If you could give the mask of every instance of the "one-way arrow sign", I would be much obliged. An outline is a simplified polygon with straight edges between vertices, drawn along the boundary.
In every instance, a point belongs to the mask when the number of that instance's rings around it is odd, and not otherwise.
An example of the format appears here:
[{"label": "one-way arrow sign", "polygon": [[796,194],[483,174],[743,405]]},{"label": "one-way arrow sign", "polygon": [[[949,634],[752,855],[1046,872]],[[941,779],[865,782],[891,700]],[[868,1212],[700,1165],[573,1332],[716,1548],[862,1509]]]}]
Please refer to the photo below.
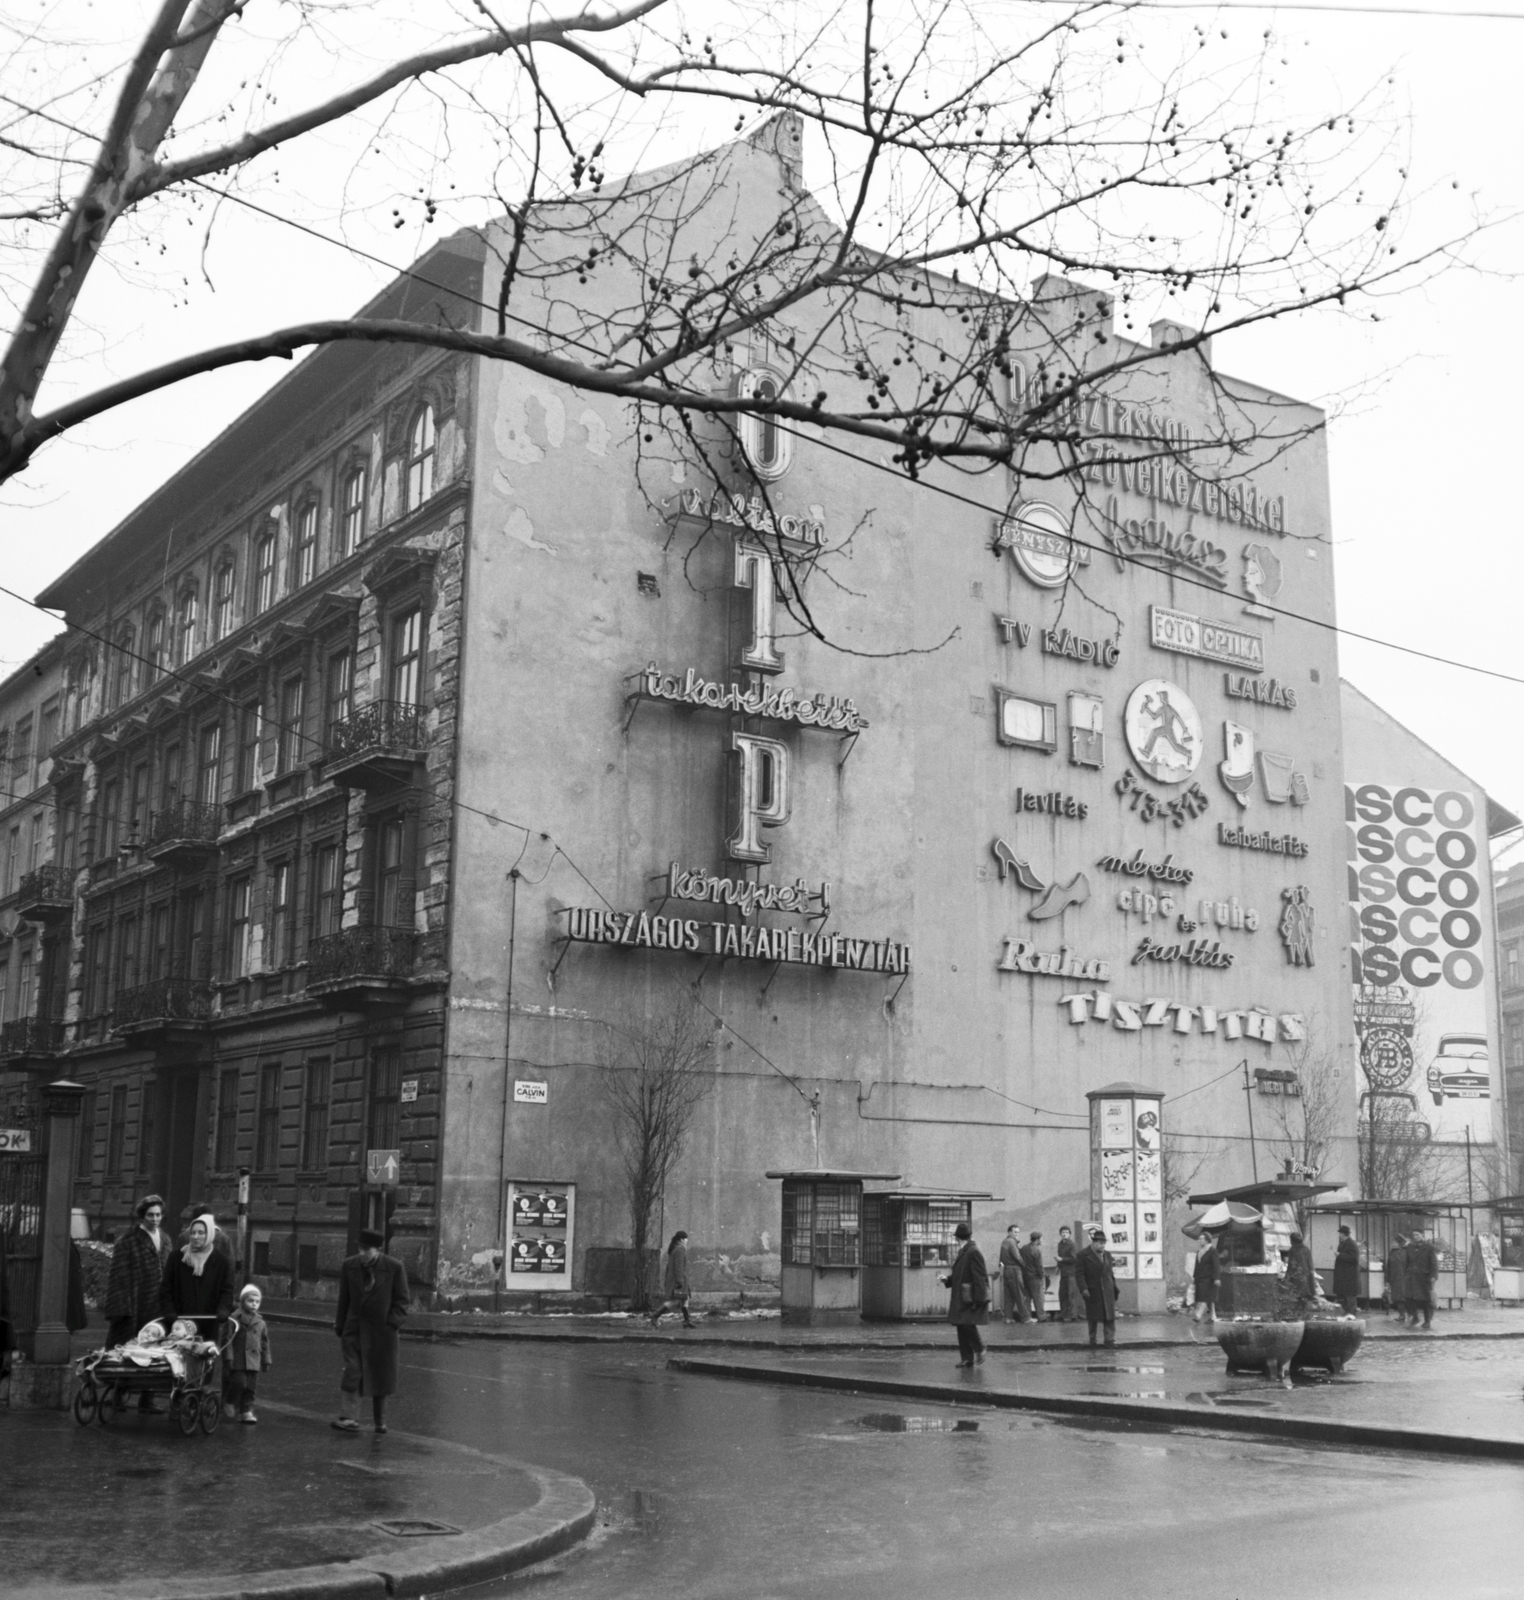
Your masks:
[{"label": "one-way arrow sign", "polygon": [[400,1150],[375,1150],[367,1151],[366,1180],[368,1184],[386,1186],[396,1186],[400,1178]]}]

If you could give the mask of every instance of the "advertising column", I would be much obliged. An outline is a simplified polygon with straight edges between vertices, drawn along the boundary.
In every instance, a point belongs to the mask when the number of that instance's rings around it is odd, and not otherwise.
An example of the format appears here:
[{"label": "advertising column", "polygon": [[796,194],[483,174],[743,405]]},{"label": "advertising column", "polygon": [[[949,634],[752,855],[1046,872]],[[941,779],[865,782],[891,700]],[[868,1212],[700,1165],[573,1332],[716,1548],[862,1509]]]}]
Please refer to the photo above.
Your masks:
[{"label": "advertising column", "polygon": [[1163,1313],[1167,1307],[1163,1265],[1162,1092],[1131,1083],[1117,1083],[1089,1092],[1092,1215],[1106,1233],[1107,1248],[1114,1257],[1119,1310],[1131,1314]]}]

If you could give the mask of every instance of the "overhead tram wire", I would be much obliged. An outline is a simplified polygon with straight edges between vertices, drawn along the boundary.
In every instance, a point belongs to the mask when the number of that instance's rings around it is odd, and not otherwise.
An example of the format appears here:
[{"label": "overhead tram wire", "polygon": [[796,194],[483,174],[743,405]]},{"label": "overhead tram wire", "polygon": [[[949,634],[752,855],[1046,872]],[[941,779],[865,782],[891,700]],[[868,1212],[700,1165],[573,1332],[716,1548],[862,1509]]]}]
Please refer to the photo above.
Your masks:
[{"label": "overhead tram wire", "polygon": [[[198,187],[388,270],[396,276],[408,278],[497,315],[499,307],[434,281],[411,269],[392,265],[385,259],[230,192],[193,179]],[[1261,601],[1266,609],[1281,617],[1438,664],[1524,686],[1524,678],[1448,657]],[[806,436],[799,427],[782,418],[773,419],[779,429],[840,456],[893,477],[898,482],[918,486],[995,517],[1005,517],[1007,509],[988,505],[949,487],[906,474],[887,463],[860,454],[828,440]],[[1079,548],[1106,555],[1148,571],[1156,571],[1145,558],[1071,536],[1071,542]],[[1218,597],[1224,592],[1219,587],[1179,571],[1171,579]],[[512,312],[505,312],[507,319],[545,339],[553,337],[552,331]],[[561,342],[592,354],[600,353],[583,339],[563,338]],[[1042,0],[1042,3],[1067,3],[1067,0]],[[1127,0],[1115,0],[1125,8]]]}]

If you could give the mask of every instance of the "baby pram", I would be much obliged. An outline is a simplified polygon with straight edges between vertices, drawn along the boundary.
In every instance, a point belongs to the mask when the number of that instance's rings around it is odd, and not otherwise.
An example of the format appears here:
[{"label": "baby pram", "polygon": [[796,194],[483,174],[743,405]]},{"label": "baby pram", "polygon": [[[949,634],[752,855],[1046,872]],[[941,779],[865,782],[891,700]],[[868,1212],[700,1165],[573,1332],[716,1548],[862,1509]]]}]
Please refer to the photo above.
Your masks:
[{"label": "baby pram", "polygon": [[107,1426],[126,1408],[131,1397],[167,1395],[171,1419],[187,1437],[199,1427],[208,1435],[216,1429],[222,1417],[222,1399],[217,1378],[219,1357],[226,1355],[237,1329],[229,1322],[227,1342],[221,1345],[203,1337],[193,1322],[178,1320],[166,1336],[160,1322],[148,1323],[128,1344],[96,1351],[77,1360],[78,1385],[73,1403],[73,1415],[81,1426],[93,1421]]}]

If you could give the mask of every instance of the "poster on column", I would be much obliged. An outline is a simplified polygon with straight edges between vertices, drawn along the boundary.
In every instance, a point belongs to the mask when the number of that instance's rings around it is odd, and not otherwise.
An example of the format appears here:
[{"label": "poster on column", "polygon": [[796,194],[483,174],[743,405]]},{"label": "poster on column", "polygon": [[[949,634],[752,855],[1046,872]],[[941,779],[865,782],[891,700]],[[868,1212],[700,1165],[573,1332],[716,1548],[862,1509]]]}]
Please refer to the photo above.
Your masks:
[{"label": "poster on column", "polygon": [[1415,1138],[1444,1142],[1492,1142],[1496,1066],[1489,1040],[1489,993],[1494,979],[1487,969],[1487,846],[1484,799],[1470,790],[1434,790],[1389,783],[1364,783],[1345,786],[1354,1019],[1359,1051],[1359,1115],[1411,1125]]}]

